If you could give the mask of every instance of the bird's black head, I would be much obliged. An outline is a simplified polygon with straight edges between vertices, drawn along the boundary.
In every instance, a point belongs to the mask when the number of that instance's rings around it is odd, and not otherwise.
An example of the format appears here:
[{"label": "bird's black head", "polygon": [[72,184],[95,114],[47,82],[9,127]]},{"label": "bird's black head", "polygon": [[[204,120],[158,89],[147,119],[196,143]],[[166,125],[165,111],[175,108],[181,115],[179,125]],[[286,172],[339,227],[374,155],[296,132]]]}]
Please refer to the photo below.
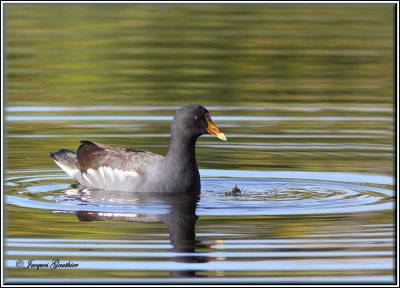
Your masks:
[{"label": "bird's black head", "polygon": [[197,139],[197,137],[207,133],[215,136],[224,141],[227,140],[223,132],[219,130],[216,126],[212,121],[209,111],[204,107],[200,105],[189,103],[177,110],[176,115],[173,120],[171,129],[172,134],[184,135],[184,137]]}]

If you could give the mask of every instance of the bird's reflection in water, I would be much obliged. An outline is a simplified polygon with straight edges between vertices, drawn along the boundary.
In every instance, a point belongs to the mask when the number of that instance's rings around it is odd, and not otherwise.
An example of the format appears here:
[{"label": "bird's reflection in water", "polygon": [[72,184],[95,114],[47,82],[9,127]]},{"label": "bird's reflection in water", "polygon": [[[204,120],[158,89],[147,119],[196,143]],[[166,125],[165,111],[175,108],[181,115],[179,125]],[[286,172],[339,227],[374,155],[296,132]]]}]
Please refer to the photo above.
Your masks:
[{"label": "bird's reflection in water", "polygon": [[[183,195],[167,195],[141,194],[137,193],[128,195],[125,193],[106,192],[101,190],[92,190],[82,189],[74,196],[81,201],[86,203],[90,202],[101,203],[127,203],[125,198],[129,197],[130,200],[134,199],[134,205],[161,204],[169,209],[160,214],[132,213],[123,213],[106,211],[102,212],[97,211],[93,212],[83,211],[78,211],[77,216],[80,221],[114,221],[137,222],[152,222],[161,221],[166,225],[172,247],[169,251],[180,253],[178,254],[187,253],[187,255],[180,255],[173,258],[174,261],[184,263],[203,263],[209,261],[208,257],[196,255],[196,247],[205,246],[196,240],[195,226],[198,218],[196,214],[196,208],[199,197],[196,195],[187,194]],[[200,277],[196,274],[196,270],[170,270],[170,277]]]}]

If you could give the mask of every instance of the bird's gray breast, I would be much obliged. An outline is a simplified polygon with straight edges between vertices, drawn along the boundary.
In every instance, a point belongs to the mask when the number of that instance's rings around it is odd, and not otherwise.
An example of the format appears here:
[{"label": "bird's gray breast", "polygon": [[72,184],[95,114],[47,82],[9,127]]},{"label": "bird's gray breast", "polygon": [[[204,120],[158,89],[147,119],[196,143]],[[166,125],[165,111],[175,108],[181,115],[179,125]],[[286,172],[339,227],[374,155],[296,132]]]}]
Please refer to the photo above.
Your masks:
[{"label": "bird's gray breast", "polygon": [[194,165],[186,166],[186,167],[179,165],[168,165],[168,163],[164,163],[165,159],[162,159],[150,167],[143,185],[145,192],[166,192],[170,193],[183,192],[200,192],[201,185],[200,180],[200,176],[198,168]]}]

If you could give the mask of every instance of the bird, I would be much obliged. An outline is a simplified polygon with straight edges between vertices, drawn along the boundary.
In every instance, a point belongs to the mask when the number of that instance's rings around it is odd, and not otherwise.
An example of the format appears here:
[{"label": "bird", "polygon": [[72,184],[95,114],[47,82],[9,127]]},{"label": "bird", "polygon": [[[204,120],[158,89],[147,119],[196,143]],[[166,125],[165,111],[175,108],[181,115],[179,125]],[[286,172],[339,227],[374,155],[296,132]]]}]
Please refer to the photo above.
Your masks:
[{"label": "bird", "polygon": [[86,188],[93,188],[112,191],[159,193],[189,193],[200,194],[201,186],[200,176],[196,160],[195,148],[197,139],[204,134],[210,134],[226,142],[226,136],[213,122],[209,111],[201,105],[189,103],[178,109],[171,124],[171,136],[167,154],[165,156],[147,151],[102,144],[86,140],[81,140],[76,152],[63,148],[56,152],[51,152],[50,156],[59,167],[71,177],[76,179],[80,185]]}]

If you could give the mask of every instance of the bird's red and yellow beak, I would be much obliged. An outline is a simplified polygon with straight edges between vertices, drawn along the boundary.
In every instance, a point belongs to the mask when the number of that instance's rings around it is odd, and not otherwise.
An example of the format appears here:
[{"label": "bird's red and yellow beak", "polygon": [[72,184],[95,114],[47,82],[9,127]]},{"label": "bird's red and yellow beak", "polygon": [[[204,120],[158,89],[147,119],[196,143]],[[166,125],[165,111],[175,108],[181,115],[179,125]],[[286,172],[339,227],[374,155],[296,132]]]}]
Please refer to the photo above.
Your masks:
[{"label": "bird's red and yellow beak", "polygon": [[208,125],[207,128],[207,132],[212,135],[215,136],[220,139],[224,141],[227,141],[227,139],[222,131],[218,129],[216,125],[212,122],[211,117],[209,113],[205,113],[205,117]]}]

